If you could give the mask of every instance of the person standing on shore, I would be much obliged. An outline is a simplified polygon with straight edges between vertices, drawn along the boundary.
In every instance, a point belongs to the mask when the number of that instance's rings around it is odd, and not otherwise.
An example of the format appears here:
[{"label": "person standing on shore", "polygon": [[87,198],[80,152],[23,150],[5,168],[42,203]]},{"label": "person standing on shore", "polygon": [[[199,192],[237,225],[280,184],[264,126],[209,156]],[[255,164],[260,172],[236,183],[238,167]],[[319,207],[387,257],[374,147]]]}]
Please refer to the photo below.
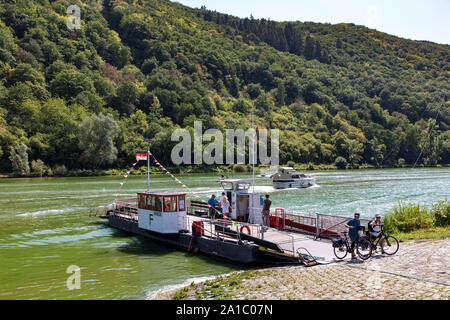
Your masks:
[{"label": "person standing on shore", "polygon": [[360,215],[359,213],[355,213],[354,215],[354,219],[352,219],[344,226],[349,229],[348,234],[351,240],[351,249],[352,259],[356,259],[355,248],[356,243],[359,239],[359,235],[358,230],[360,226],[360,222],[359,217],[360,219]]},{"label": "person standing on shore", "polygon": [[[375,219],[369,222],[368,227],[370,234],[372,242],[372,246],[378,238],[381,237],[382,229],[384,226],[383,222],[381,220],[381,216],[380,214],[376,214]],[[377,242],[382,246],[383,242],[383,239],[381,239]]]},{"label": "person standing on shore", "polygon": [[267,194],[266,193],[266,198],[264,201],[262,211],[263,217],[263,221],[264,225],[270,227],[270,209],[272,201],[268,198],[271,197]]}]

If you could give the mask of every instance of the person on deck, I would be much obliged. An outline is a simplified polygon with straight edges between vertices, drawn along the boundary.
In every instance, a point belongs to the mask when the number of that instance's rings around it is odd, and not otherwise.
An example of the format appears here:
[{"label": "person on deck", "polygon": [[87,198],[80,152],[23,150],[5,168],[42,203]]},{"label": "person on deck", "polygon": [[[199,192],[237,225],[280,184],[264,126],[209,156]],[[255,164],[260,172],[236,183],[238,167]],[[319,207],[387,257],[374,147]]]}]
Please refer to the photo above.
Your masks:
[{"label": "person on deck", "polygon": [[215,198],[215,197],[214,193],[208,201],[209,211],[209,216],[212,220],[216,215],[216,210],[217,212],[216,206],[218,202]]},{"label": "person on deck", "polygon": [[227,219],[230,212],[230,204],[226,196],[224,196],[221,201],[221,205],[222,213],[224,219]]},{"label": "person on deck", "polygon": [[219,205],[219,209],[222,213],[223,212],[222,210],[225,197],[226,198],[227,198],[224,191],[223,193],[222,191],[222,195],[219,198],[218,207]]},{"label": "person on deck", "polygon": [[262,210],[263,218],[263,222],[266,226],[270,227],[270,209],[272,201],[268,198],[271,197],[267,194],[266,193],[266,198],[264,201]]},{"label": "person on deck", "polygon": [[360,226],[360,222],[359,217],[360,219],[360,215],[359,213],[355,213],[354,215],[354,219],[351,219],[345,226],[349,229],[348,234],[351,240],[351,249],[352,259],[356,259],[355,248],[356,244],[359,239],[359,235],[358,230]]}]

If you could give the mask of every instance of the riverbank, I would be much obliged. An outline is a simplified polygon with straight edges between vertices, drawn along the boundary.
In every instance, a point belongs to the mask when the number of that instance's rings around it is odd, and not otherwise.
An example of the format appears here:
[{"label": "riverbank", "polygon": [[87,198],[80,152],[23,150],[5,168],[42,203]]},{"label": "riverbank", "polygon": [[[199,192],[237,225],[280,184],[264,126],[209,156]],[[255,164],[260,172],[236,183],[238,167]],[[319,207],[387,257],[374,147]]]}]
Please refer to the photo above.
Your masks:
[{"label": "riverbank", "polygon": [[[37,177],[68,177],[117,176],[127,174],[127,169],[88,170],[84,169],[69,170],[63,166],[59,166],[40,174],[32,173],[26,176],[20,176],[6,172],[0,173],[0,179],[24,177],[24,178]],[[222,174],[249,173],[253,171],[251,165],[244,165],[238,164],[236,165],[210,166],[205,165],[193,166],[183,166],[167,167],[166,169],[175,174]],[[403,169],[413,168],[411,165],[396,166],[377,166],[365,164],[349,165],[345,169],[339,168],[333,164],[301,164],[289,163],[285,165],[280,165],[280,167],[287,166],[293,167],[299,171],[327,171],[366,170]],[[145,163],[131,172],[131,175],[140,176],[147,174],[147,168]],[[269,173],[271,167],[262,165],[255,167],[256,174]],[[152,175],[164,174],[166,173],[153,166],[150,171]],[[448,168],[448,165],[439,165],[432,167],[427,167],[419,165],[415,168]]]},{"label": "riverbank", "polygon": [[397,300],[448,300],[450,296],[450,273],[449,269],[450,261],[450,238],[439,240],[413,241],[402,243],[398,253],[391,257],[377,253],[369,261],[346,261],[306,268],[303,266],[270,268],[232,273],[199,283],[194,283],[183,288],[158,295],[156,299],[169,300],[218,300],[222,299],[233,300],[316,300],[352,300],[356,299],[367,300],[378,300],[382,299]]}]

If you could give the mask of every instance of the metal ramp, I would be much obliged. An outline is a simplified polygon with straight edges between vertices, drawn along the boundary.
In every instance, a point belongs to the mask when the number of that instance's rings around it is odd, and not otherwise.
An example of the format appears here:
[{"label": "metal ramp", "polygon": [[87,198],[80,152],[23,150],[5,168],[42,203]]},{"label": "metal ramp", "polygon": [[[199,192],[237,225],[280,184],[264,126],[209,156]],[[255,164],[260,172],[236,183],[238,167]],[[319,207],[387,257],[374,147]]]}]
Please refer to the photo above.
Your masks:
[{"label": "metal ramp", "polygon": [[[311,253],[305,248],[301,247],[297,249],[297,252],[299,259],[302,263],[308,267],[317,265],[319,264],[315,258],[315,257],[311,255]],[[302,251],[306,252],[306,254],[304,253],[302,253]]]}]

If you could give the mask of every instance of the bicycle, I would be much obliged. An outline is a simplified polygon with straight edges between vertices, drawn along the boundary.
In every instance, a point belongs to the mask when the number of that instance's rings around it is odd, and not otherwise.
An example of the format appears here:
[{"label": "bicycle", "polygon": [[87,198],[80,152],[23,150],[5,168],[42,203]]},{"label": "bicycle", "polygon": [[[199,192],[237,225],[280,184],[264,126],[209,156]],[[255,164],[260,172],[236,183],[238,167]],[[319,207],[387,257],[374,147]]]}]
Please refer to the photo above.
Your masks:
[{"label": "bicycle", "polygon": [[386,254],[391,256],[397,253],[399,249],[399,241],[394,237],[390,235],[384,233],[383,228],[384,225],[381,225],[381,233],[376,237],[375,238],[369,230],[368,232],[368,236],[363,237],[369,240],[370,242],[372,247],[372,251],[376,251],[378,247],[378,245],[381,249],[382,254]]},{"label": "bicycle", "polygon": [[[344,238],[337,239],[333,240],[333,244],[334,254],[337,258],[341,260],[345,258],[350,251],[351,253],[351,241],[348,236],[346,232],[342,232]],[[370,258],[372,254],[372,245],[366,237],[360,237],[355,244],[357,253],[362,260],[366,260]],[[365,231],[365,227],[362,226],[357,229]]]}]

